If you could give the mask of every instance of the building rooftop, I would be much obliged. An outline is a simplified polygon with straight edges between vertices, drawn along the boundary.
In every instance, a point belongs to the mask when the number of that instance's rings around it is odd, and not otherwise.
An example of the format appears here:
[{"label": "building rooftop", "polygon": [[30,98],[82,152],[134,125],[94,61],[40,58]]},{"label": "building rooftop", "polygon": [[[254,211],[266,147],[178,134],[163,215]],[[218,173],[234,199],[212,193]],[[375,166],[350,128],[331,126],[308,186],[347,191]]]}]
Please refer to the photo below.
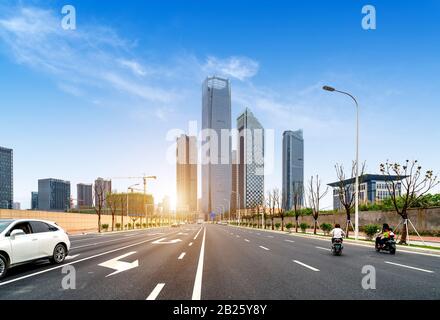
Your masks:
[{"label": "building rooftop", "polygon": [[[365,174],[361,176],[360,175],[360,179],[361,183],[363,183],[371,181],[398,181],[403,179],[406,177],[400,177],[396,175],[391,175],[391,176],[379,174]],[[351,184],[355,183],[355,178],[352,178],[344,180],[344,184]],[[338,187],[340,183],[340,181],[339,181],[331,183],[327,185],[333,187]]]}]

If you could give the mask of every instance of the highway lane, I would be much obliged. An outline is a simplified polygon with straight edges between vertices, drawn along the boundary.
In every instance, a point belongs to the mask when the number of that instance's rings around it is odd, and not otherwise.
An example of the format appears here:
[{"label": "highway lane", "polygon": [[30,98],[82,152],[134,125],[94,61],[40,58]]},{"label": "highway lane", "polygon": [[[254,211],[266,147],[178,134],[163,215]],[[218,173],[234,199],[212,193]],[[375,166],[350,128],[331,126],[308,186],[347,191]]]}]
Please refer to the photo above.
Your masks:
[{"label": "highway lane", "polygon": [[[63,266],[54,266],[45,262],[11,269],[8,277],[0,282],[0,299],[98,299],[177,300],[204,299],[263,299],[440,299],[440,257],[399,252],[395,256],[375,252],[373,246],[366,247],[346,243],[343,256],[334,258],[329,251],[330,241],[228,226],[206,224],[202,225],[186,225],[179,228],[163,228],[97,235],[71,236],[72,246],[69,259],[63,264],[75,267],[76,277],[76,290],[63,290],[62,282],[66,275],[62,273]],[[374,266],[377,275],[376,290],[366,290],[362,288],[362,268],[367,265]]]},{"label": "highway lane", "polygon": [[[228,292],[229,298],[236,298],[242,295],[244,291],[251,292],[254,299],[399,299],[440,299],[440,257],[436,257],[401,253],[394,256],[382,253],[375,253],[374,248],[345,244],[343,257],[333,257],[329,251],[330,241],[326,241],[260,231],[221,226],[210,232],[207,243],[228,255],[228,260],[231,266],[237,267],[225,273],[231,275],[233,279],[223,276],[217,268],[216,255],[206,258],[211,264],[207,269],[212,268],[214,277],[208,278],[211,283],[205,287],[207,297],[211,299],[222,299],[221,295],[208,289],[226,281],[230,282],[231,291]],[[360,284],[365,274],[360,273],[365,265],[371,265],[375,267],[377,277],[376,290],[364,290]],[[255,273],[251,277],[244,272],[236,273],[237,268]],[[222,235],[217,233],[221,230],[226,237],[221,242]],[[414,267],[421,270],[412,269],[407,267]]]},{"label": "highway lane", "polygon": [[[163,276],[175,265],[182,266],[182,261],[177,260],[183,249],[197,251],[197,242],[193,240],[195,234],[200,230],[200,226],[187,226],[176,229],[169,228],[153,236],[157,230],[151,230],[132,237],[125,237],[123,233],[119,235],[120,241],[104,242],[101,236],[94,240],[98,245],[83,247],[76,249],[72,249],[70,255],[76,257],[65,263],[74,265],[76,272],[76,290],[64,290],[61,285],[63,278],[67,275],[62,273],[62,266],[56,267],[47,264],[40,269],[30,270],[24,273],[17,272],[0,283],[0,299],[146,299],[156,284],[158,278],[161,282],[167,277]],[[137,261],[138,267],[133,268],[114,275],[108,276],[116,270],[99,265],[125,255],[119,261],[130,263]],[[172,290],[180,293],[174,296],[180,299],[190,299],[192,291],[186,290]],[[180,241],[170,244],[162,243],[179,238]],[[192,247],[188,246],[189,242],[193,242]],[[159,244],[154,242],[162,239]],[[166,286],[164,290],[170,291]]]}]

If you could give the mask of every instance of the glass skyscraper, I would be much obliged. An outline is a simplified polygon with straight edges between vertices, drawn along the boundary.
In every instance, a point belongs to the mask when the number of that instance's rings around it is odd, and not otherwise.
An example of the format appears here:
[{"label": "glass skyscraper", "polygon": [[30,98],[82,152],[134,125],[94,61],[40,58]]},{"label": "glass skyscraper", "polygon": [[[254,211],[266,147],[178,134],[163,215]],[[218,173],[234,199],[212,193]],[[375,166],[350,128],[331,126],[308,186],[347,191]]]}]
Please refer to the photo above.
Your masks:
[{"label": "glass skyscraper", "polygon": [[[203,131],[202,144],[202,212],[208,215],[212,213],[218,214],[229,211],[231,192],[231,140],[230,136],[231,126],[231,92],[229,80],[213,76],[206,79],[203,84],[202,93],[202,127]],[[222,133],[224,138],[222,143]]]},{"label": "glass skyscraper", "polygon": [[70,189],[70,182],[56,179],[42,179],[38,181],[38,209],[48,211],[64,211],[70,208],[70,200],[71,196]]},{"label": "glass skyscraper", "polygon": [[240,196],[241,204],[240,202],[241,209],[253,208],[263,204],[264,192],[264,129],[260,123],[250,110],[246,109],[237,119],[237,127],[239,136],[237,145],[239,161],[238,168],[238,192]]},{"label": "glass skyscraper", "polygon": [[283,155],[282,190],[283,208],[286,210],[291,210],[293,206],[293,200],[294,190],[302,190],[302,195],[299,202],[302,206],[304,202],[304,144],[303,133],[302,129],[297,131],[285,131],[283,134]]},{"label": "glass skyscraper", "polygon": [[13,150],[1,147],[0,148],[0,209],[13,209]]}]

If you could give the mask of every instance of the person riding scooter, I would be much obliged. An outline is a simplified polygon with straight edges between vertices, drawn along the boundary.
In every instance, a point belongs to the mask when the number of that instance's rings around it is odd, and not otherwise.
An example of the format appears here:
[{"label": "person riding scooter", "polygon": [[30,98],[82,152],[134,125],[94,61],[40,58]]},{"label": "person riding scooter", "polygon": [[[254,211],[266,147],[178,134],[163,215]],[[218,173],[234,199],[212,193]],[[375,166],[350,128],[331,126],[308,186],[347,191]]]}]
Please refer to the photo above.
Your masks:
[{"label": "person riding scooter", "polygon": [[335,227],[330,233],[332,237],[332,243],[334,243],[336,239],[340,239],[342,242],[343,237],[347,236],[346,235],[345,232],[341,229],[340,224],[335,224]]},{"label": "person riding scooter", "polygon": [[376,238],[376,247],[380,246],[381,247],[385,244],[387,240],[388,240],[395,235],[394,234],[392,231],[392,230],[387,223],[383,224],[382,232],[378,234],[378,235]]}]

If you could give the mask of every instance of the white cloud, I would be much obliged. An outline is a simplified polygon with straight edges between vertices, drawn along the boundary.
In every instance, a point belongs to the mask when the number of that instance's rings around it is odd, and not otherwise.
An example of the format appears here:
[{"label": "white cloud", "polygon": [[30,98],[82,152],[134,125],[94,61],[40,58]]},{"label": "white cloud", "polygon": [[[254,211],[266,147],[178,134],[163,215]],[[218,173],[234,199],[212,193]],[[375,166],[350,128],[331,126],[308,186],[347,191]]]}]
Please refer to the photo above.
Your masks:
[{"label": "white cloud", "polygon": [[142,65],[141,65],[137,62],[132,60],[128,60],[122,59],[118,62],[123,66],[126,67],[132,71],[135,75],[141,76],[145,76],[147,73]]},{"label": "white cloud", "polygon": [[243,81],[249,78],[253,77],[258,73],[259,67],[259,63],[252,59],[245,57],[238,57],[234,56],[226,59],[220,59],[213,56],[209,56],[206,61],[202,68],[206,73],[212,73],[220,76],[231,77]]}]

